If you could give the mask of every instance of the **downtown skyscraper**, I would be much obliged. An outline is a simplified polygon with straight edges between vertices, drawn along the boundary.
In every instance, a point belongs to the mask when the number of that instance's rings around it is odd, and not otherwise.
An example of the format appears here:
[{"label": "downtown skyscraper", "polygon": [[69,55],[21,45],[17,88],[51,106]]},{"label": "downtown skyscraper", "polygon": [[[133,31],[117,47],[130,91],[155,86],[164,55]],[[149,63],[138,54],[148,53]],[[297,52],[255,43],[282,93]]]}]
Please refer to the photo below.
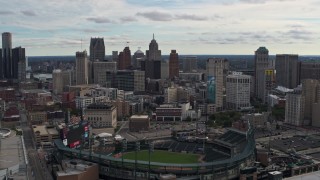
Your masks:
[{"label": "downtown skyscraper", "polygon": [[102,38],[91,38],[90,43],[90,61],[103,61],[105,58],[105,48],[104,39]]},{"label": "downtown skyscraper", "polygon": [[4,32],[2,35],[2,46],[0,62],[0,79],[16,79],[22,81],[24,81],[26,77],[25,78],[26,65],[25,48],[17,47],[13,49],[12,48],[12,34],[9,32]]},{"label": "downtown skyscraper", "polygon": [[176,54],[176,50],[171,50],[170,56],[169,59],[169,78],[171,79],[175,77],[178,77],[179,75],[179,57],[177,52]]},{"label": "downtown skyscraper", "polygon": [[278,86],[282,86],[291,89],[296,88],[300,83],[300,64],[298,60],[298,55],[296,54],[277,54],[276,57],[275,67],[276,71],[276,82]]},{"label": "downtown skyscraper", "polygon": [[8,32],[4,32],[2,35],[2,74],[3,72],[2,77],[6,79],[10,79],[12,74],[12,34]]},{"label": "downtown skyscraper", "polygon": [[260,47],[255,51],[254,64],[254,70],[255,70],[254,74],[255,78],[254,85],[254,94],[255,98],[259,99],[263,101],[264,101],[266,95],[265,90],[265,77],[266,79],[265,71],[269,66],[269,52],[267,48],[265,47]]},{"label": "downtown skyscraper", "polygon": [[79,85],[88,84],[88,61],[87,52],[85,51],[81,52],[76,52],[76,85]]},{"label": "downtown skyscraper", "polygon": [[104,61],[105,57],[105,48],[104,39],[102,38],[91,38],[90,41],[90,48],[89,46],[90,51],[90,55],[88,65],[88,83],[90,84],[94,82],[94,62]]},{"label": "downtown skyscraper", "polygon": [[[229,63],[227,59],[219,58],[209,58],[207,61],[206,65],[207,85],[208,91],[207,95],[208,103],[211,104],[215,104],[215,107],[216,111],[221,111],[223,108],[223,98],[225,89],[225,85],[224,81],[228,71],[229,67]],[[214,85],[213,89],[211,89],[212,85],[213,83]]]},{"label": "downtown skyscraper", "polygon": [[118,64],[118,70],[122,70],[129,69],[131,66],[131,52],[128,46],[126,47],[125,47],[123,51],[119,53]]},{"label": "downtown skyscraper", "polygon": [[158,45],[158,44],[154,38],[154,34],[152,39],[149,45],[149,50],[146,51],[146,60],[141,62],[141,70],[145,71],[145,78],[156,79],[161,79],[161,50],[159,50]]}]

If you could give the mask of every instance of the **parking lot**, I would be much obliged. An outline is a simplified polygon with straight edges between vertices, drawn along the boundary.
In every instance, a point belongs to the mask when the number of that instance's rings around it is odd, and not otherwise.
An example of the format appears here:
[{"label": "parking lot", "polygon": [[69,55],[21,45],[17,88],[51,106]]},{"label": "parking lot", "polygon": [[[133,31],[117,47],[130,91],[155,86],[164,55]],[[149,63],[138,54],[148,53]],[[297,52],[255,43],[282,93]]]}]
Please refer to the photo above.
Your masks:
[{"label": "parking lot", "polygon": [[280,138],[270,141],[270,145],[271,147],[284,152],[288,151],[289,149],[293,149],[296,151],[301,151],[309,149],[316,148],[320,147],[320,139],[315,138],[310,136],[302,136],[298,135],[293,137]]}]

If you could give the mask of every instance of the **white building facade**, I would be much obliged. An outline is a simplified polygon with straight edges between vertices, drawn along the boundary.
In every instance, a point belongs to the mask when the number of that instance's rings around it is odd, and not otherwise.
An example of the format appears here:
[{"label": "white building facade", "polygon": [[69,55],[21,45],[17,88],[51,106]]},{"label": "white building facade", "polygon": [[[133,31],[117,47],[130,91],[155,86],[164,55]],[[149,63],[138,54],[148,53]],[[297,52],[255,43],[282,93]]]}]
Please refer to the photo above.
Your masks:
[{"label": "white building facade", "polygon": [[233,74],[227,76],[226,79],[226,103],[227,109],[238,110],[249,108],[251,107],[250,102],[250,86],[251,76],[245,75],[241,74],[243,73],[234,72]]},{"label": "white building facade", "polygon": [[285,123],[291,124],[297,126],[303,125],[304,110],[304,106],[305,98],[300,94],[302,93],[293,92],[295,93],[288,93],[286,96],[285,118]]}]

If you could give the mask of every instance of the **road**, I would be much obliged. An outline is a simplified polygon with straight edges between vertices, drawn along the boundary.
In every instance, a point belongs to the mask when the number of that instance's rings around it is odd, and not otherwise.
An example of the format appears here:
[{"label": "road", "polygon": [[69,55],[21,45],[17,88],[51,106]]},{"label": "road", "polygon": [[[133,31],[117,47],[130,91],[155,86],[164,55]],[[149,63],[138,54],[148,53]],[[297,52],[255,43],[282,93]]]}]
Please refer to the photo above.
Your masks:
[{"label": "road", "polygon": [[20,120],[21,128],[23,132],[23,135],[25,143],[26,150],[28,154],[28,160],[29,162],[28,167],[28,171],[29,179],[32,180],[51,180],[53,179],[46,166],[44,162],[40,160],[36,147],[35,143],[33,139],[32,132],[29,126],[28,126],[26,114],[24,110],[20,110]]}]

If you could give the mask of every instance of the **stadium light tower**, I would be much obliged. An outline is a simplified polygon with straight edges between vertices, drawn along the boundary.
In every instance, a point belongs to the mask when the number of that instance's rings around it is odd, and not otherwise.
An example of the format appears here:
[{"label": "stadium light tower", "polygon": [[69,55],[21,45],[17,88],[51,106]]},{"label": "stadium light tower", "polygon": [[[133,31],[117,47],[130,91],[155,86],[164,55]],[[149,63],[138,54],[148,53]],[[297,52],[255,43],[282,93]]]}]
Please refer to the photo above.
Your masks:
[{"label": "stadium light tower", "polygon": [[137,179],[137,171],[136,173],[137,169],[137,151],[140,151],[140,142],[138,141],[136,142],[135,153],[135,168],[134,172],[135,176],[135,179]]},{"label": "stadium light tower", "polygon": [[[121,155],[122,165],[122,170],[124,167],[124,156],[123,158],[124,153],[127,149],[127,141],[128,140],[124,139],[122,141],[122,147],[121,151],[122,151]],[[124,173],[122,172],[123,177],[124,175]]]},{"label": "stadium light tower", "polygon": [[149,156],[148,171],[148,179],[150,179],[150,175],[151,165],[150,166],[151,158],[151,152],[155,151],[154,150],[154,142],[149,140]]}]

